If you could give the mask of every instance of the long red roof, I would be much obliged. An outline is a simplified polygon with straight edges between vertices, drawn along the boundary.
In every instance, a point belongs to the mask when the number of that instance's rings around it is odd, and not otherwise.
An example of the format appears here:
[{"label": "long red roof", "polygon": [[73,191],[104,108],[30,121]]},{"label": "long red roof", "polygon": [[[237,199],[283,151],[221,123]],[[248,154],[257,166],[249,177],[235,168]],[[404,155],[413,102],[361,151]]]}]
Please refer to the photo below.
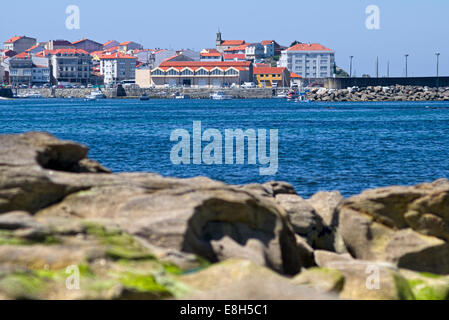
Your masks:
[{"label": "long red roof", "polygon": [[297,44],[287,49],[287,51],[332,51],[332,50],[320,44],[316,43],[311,44],[307,44],[301,43],[302,44]]},{"label": "long red roof", "polygon": [[253,69],[253,73],[256,74],[282,74],[286,69],[287,68],[281,67],[256,67]]},{"label": "long red roof", "polygon": [[160,67],[249,67],[252,63],[248,61],[167,61],[161,63]]},{"label": "long red roof", "polygon": [[236,46],[245,44],[245,41],[243,40],[227,40],[223,41],[221,45],[224,46]]},{"label": "long red roof", "polygon": [[116,53],[112,54],[104,54],[99,57],[101,60],[105,60],[124,59],[137,59],[136,57],[129,55],[121,53]]},{"label": "long red roof", "polygon": [[6,41],[5,43],[13,43],[21,39],[22,38],[24,37],[22,36],[15,36],[11,38]]}]

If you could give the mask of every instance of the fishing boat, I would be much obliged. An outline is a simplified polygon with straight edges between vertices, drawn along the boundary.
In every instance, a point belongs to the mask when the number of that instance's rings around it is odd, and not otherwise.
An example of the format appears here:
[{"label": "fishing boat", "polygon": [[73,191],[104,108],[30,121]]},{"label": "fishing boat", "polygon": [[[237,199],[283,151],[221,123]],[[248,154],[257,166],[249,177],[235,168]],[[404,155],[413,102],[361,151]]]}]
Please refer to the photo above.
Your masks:
[{"label": "fishing boat", "polygon": [[185,94],[182,94],[178,92],[177,92],[173,94],[172,93],[171,98],[176,99],[190,99],[190,96]]},{"label": "fishing boat", "polygon": [[39,99],[44,97],[40,94],[36,92],[32,92],[28,94],[27,93],[26,98],[35,99]]},{"label": "fishing boat", "polygon": [[232,99],[232,96],[230,95],[226,95],[225,92],[221,91],[217,92],[216,92],[210,95],[211,99],[216,100],[228,100]]},{"label": "fishing boat", "polygon": [[102,91],[100,90],[95,90],[90,93],[90,95],[86,95],[85,97],[85,101],[95,101],[99,99],[104,99],[105,97]]},{"label": "fishing boat", "polygon": [[273,98],[279,99],[283,99],[287,98],[287,92],[283,92],[285,91],[279,93]]},{"label": "fishing boat", "polygon": [[147,101],[151,98],[146,94],[144,94],[140,96],[140,101]]}]

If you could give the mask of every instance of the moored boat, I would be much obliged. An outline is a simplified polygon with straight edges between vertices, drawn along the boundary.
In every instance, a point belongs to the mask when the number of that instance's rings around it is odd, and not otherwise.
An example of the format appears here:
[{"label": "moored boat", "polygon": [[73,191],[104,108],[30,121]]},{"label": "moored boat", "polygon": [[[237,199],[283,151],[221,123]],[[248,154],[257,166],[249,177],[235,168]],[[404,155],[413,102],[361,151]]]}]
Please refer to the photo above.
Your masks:
[{"label": "moored boat", "polygon": [[216,100],[228,100],[232,99],[232,96],[230,95],[226,95],[225,92],[221,91],[217,92],[216,92],[210,95],[211,99]]},{"label": "moored boat", "polygon": [[140,96],[140,101],[147,101],[151,98],[146,94],[144,94]]}]

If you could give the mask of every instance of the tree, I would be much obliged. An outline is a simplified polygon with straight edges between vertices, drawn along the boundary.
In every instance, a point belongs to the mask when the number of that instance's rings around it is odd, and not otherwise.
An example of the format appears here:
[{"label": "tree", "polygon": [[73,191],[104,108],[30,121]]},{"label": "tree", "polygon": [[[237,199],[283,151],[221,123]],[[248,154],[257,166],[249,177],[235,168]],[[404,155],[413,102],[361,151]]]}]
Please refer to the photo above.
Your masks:
[{"label": "tree", "polygon": [[295,42],[294,40],[290,46],[291,47],[297,44],[301,44],[301,42],[297,41],[296,39]]}]

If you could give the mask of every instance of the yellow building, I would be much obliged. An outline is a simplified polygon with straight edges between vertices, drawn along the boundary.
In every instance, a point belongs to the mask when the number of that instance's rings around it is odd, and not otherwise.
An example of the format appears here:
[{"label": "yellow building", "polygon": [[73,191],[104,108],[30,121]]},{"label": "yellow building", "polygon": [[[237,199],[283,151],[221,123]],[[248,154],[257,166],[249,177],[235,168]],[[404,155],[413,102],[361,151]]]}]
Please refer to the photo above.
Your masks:
[{"label": "yellow building", "polygon": [[290,87],[290,74],[287,68],[277,67],[256,67],[253,69],[254,79],[257,85],[261,88],[286,87]]}]

